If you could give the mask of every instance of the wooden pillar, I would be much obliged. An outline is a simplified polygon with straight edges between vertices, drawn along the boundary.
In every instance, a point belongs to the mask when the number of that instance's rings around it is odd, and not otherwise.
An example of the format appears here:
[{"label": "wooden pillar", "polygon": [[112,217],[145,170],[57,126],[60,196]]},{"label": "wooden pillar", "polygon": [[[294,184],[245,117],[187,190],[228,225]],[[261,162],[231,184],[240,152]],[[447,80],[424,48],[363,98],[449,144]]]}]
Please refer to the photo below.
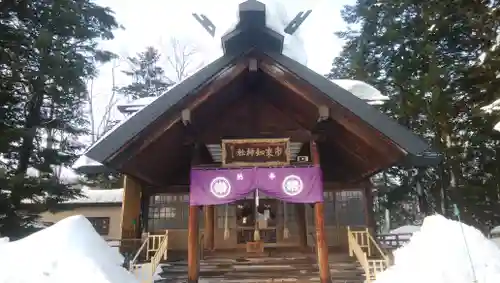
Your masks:
[{"label": "wooden pillar", "polygon": [[299,244],[301,248],[305,248],[308,246],[307,243],[307,235],[308,231],[307,228],[306,215],[305,204],[297,204],[295,205],[296,209],[297,222],[298,228],[299,240]]},{"label": "wooden pillar", "polygon": [[[320,282],[323,283],[331,282],[331,278],[330,273],[328,259],[328,247],[326,241],[325,229],[324,218],[324,209],[323,202],[318,202],[314,204],[315,218],[316,237],[317,259],[319,268]],[[320,166],[320,158],[318,150],[315,141],[311,141],[310,148],[312,163],[316,166]]]},{"label": "wooden pillar", "polygon": [[[198,283],[199,275],[199,253],[200,255],[199,246],[199,221],[198,217],[199,213],[199,207],[191,205],[189,206],[188,229],[188,283]],[[192,149],[191,166],[199,164],[199,145],[195,144]]]},{"label": "wooden pillar", "polygon": [[208,206],[204,206],[204,244],[206,249],[209,250],[213,250],[214,248],[214,243],[215,239],[214,234],[215,222],[214,224],[215,212],[215,206],[213,205],[206,205]]},{"label": "wooden pillar", "polygon": [[199,273],[199,232],[199,225],[198,218],[199,210],[198,206],[189,206],[188,233],[188,283],[198,283]]},{"label": "wooden pillar", "polygon": [[141,208],[141,186],[139,182],[133,178],[129,176],[125,176],[124,179],[123,193],[121,227],[121,239],[128,239],[135,238],[138,233],[140,228],[139,224]]}]

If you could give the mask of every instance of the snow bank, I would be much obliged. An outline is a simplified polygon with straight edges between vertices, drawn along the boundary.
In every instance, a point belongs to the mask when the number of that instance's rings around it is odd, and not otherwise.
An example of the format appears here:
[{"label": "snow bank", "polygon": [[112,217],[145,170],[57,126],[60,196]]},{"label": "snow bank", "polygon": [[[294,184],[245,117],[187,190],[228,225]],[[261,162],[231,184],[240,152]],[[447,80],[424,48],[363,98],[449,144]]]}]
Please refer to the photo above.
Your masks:
[{"label": "snow bank", "polygon": [[118,252],[109,247],[102,237],[97,234],[89,221],[84,216],[72,216],[58,222],[50,227],[17,241],[0,244],[0,283],[65,283],[69,282],[76,283],[137,283],[135,277],[121,266],[124,259]]},{"label": "snow bank", "polygon": [[[395,265],[379,275],[375,283],[420,283],[424,282],[429,283],[500,283],[500,249],[489,240],[479,231],[472,227],[445,218],[439,215],[426,217],[419,233],[415,232],[409,243],[394,252]],[[474,274],[471,267],[472,260],[477,281],[475,281]],[[468,246],[468,250],[464,240],[464,234]]]}]

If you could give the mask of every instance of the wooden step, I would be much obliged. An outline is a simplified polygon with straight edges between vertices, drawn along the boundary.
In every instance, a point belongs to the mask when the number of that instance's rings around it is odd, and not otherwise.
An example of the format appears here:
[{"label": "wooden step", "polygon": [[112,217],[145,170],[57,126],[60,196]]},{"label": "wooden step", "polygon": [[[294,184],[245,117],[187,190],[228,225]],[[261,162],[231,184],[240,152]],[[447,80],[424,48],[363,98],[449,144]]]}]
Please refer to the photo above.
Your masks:
[{"label": "wooden step", "polygon": [[[213,282],[236,282],[240,283],[247,282],[257,283],[272,282],[319,282],[318,266],[312,258],[302,257],[304,258],[274,258],[252,259],[239,260],[235,259],[212,258],[204,260],[200,263],[200,281],[204,283]],[[344,261],[337,261],[329,262],[332,282],[337,283],[360,283],[364,281],[363,271],[356,262],[349,258],[342,258]],[[184,261],[171,262],[162,266],[163,272],[159,275],[164,279],[155,281],[158,283],[178,283],[187,281],[187,263]]]}]

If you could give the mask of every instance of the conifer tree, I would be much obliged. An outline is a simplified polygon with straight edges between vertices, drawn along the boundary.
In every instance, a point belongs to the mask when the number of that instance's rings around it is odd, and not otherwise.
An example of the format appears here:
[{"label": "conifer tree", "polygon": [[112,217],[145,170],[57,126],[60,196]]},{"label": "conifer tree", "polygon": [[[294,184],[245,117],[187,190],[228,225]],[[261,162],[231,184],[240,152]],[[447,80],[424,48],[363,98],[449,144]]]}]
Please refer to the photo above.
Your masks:
[{"label": "conifer tree", "polygon": [[[428,202],[427,212],[448,213],[451,203],[456,203],[463,210],[466,221],[483,227],[499,222],[498,194],[497,180],[499,141],[491,130],[493,120],[477,113],[480,97],[498,97],[499,79],[495,80],[498,55],[490,54],[490,65],[483,65],[480,69],[475,63],[484,51],[491,48],[500,20],[497,7],[498,3],[492,6],[490,1],[410,1],[360,0],[353,6],[346,7],[343,12],[343,19],[354,28],[338,34],[347,42],[340,56],[334,62],[329,78],[349,78],[363,80],[373,85],[391,98],[381,109],[418,134],[427,139],[430,145],[445,155],[444,163],[437,168],[429,168],[417,176],[424,187],[423,196]],[[403,188],[391,190],[388,198],[392,204],[413,199],[417,193],[415,187],[415,171],[398,169],[393,171],[401,178]]]},{"label": "conifer tree", "polygon": [[163,68],[159,66],[160,56],[161,58],[159,51],[152,47],[147,47],[145,51],[138,53],[136,57],[128,57],[127,60],[131,69],[123,72],[132,79],[132,83],[119,89],[119,92],[132,99],[136,99],[146,97],[155,97],[160,95],[167,91],[170,86],[174,83],[166,77]]},{"label": "conifer tree", "polygon": [[78,192],[59,176],[60,168],[71,164],[75,157],[75,152],[78,148],[77,137],[86,132],[86,123],[83,113],[86,89],[85,80],[96,74],[96,62],[109,59],[111,54],[97,48],[97,40],[114,38],[112,32],[118,25],[109,9],[101,7],[89,0],[75,1],[6,1],[0,10],[0,223],[0,234],[16,238],[25,234],[37,216],[38,208],[46,209],[57,203],[74,197]]}]

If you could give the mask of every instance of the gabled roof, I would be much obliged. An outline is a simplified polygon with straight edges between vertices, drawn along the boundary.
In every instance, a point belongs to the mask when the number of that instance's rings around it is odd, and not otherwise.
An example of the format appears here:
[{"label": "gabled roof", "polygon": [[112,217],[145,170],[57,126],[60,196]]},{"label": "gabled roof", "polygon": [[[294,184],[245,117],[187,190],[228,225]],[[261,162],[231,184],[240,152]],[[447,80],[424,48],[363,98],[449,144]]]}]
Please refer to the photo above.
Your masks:
[{"label": "gabled roof", "polygon": [[[167,92],[117,126],[88,150],[86,154],[89,158],[106,165],[111,164],[115,154],[143,131],[152,123],[167,113],[176,113],[180,116],[182,109],[180,103],[188,97],[192,98],[197,95],[201,95],[198,91],[201,87],[208,84],[214,79],[233,66],[242,55],[249,52],[257,53],[269,59],[301,80],[306,82],[334,103],[349,111],[395,144],[411,158],[407,160],[400,160],[406,164],[409,160],[419,164],[440,162],[437,158],[427,158],[431,155],[426,155],[424,162],[419,157],[430,148],[425,141],[378,110],[353,94],[303,65],[282,54],[283,38],[262,23],[262,17],[254,17],[256,13],[262,13],[262,6],[251,12],[246,6],[244,11],[240,10],[240,22],[233,31],[224,36],[222,40],[225,51],[224,56],[208,65]],[[245,13],[251,13],[253,17],[248,17]],[[259,20],[252,22],[254,18]],[[262,40],[265,36],[268,40]]]},{"label": "gabled roof", "polygon": [[135,137],[150,124],[167,112],[174,111],[180,111],[183,109],[176,109],[175,105],[188,96],[197,94],[196,90],[209,82],[215,77],[227,68],[234,62],[238,55],[224,56],[216,60],[184,80],[156,99],[145,107],[117,125],[88,149],[85,155],[91,159],[103,164],[107,164],[107,159],[117,151],[124,145]]}]

